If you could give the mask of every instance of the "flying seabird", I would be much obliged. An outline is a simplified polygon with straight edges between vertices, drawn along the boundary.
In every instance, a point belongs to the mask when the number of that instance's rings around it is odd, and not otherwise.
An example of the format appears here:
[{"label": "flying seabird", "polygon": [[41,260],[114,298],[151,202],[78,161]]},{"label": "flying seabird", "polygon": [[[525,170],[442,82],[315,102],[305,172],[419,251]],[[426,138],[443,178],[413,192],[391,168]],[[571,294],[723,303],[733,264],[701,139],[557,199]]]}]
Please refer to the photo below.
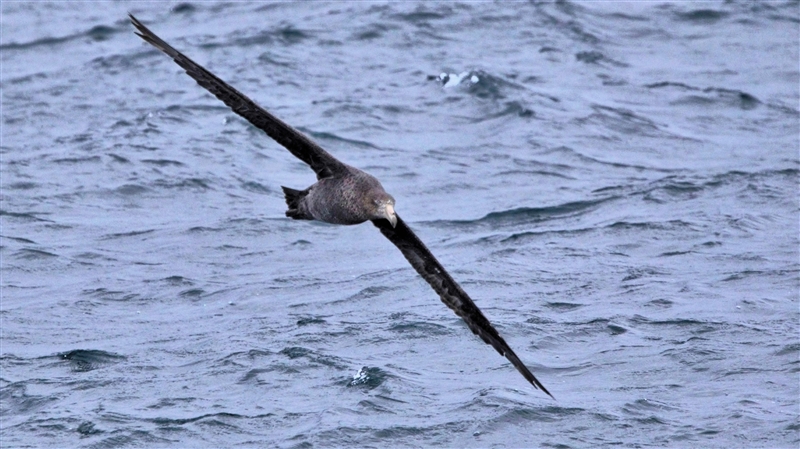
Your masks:
[{"label": "flying seabird", "polygon": [[394,210],[395,199],[385,191],[377,179],[363,171],[341,162],[303,134],[274,116],[247,97],[161,39],[131,14],[128,15],[138,31],[137,35],[169,56],[199,84],[221,100],[237,114],[243,117],[312,168],[317,175],[317,182],[304,190],[282,187],[288,207],[285,215],[294,219],[317,220],[329,223],[347,225],[358,224],[370,220],[401,252],[419,274],[431,285],[444,303],[463,319],[473,332],[507,358],[531,385],[553,397],[521,361],[468,295],[443,267],[428,249]]}]

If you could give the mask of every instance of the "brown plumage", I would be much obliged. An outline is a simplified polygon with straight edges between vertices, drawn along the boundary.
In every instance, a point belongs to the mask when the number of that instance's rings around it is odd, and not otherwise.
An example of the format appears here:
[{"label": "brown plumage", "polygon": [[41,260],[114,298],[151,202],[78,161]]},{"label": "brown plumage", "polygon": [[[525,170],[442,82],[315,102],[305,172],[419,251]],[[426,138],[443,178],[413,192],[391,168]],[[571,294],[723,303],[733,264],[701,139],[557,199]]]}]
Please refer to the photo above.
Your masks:
[{"label": "brown plumage", "polygon": [[368,220],[387,219],[393,226],[397,223],[394,211],[395,199],[387,194],[378,180],[365,172],[343,164],[345,168],[339,172],[335,172],[329,177],[320,179],[306,190],[300,191],[282,186],[288,208],[286,215],[291,218],[317,220],[330,223],[347,225],[363,223]]},{"label": "brown plumage", "polygon": [[282,187],[288,207],[286,215],[294,219],[306,219],[346,225],[357,224],[370,220],[402,253],[414,268],[434,289],[444,303],[463,319],[472,331],[509,360],[528,382],[553,397],[520,360],[467,294],[452,278],[432,254],[394,210],[395,199],[387,194],[377,179],[362,171],[339,161],[307,137],[271,114],[213,74],[170,46],[141,23],[131,14],[130,19],[138,31],[137,35],[169,56],[199,84],[220,99],[236,113],[246,119],[311,167],[317,175],[317,182],[303,191]]}]

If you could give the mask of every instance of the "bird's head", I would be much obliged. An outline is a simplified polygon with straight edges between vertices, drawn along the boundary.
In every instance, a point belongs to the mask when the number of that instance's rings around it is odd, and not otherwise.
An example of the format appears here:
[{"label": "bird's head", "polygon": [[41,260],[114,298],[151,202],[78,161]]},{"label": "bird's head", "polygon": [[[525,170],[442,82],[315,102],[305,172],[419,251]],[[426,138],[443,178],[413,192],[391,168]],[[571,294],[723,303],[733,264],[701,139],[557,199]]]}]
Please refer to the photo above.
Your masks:
[{"label": "bird's head", "polygon": [[380,193],[371,198],[373,208],[373,219],[385,219],[389,221],[393,228],[397,225],[397,216],[394,209],[395,203],[395,199],[390,195],[384,192],[380,192]]}]

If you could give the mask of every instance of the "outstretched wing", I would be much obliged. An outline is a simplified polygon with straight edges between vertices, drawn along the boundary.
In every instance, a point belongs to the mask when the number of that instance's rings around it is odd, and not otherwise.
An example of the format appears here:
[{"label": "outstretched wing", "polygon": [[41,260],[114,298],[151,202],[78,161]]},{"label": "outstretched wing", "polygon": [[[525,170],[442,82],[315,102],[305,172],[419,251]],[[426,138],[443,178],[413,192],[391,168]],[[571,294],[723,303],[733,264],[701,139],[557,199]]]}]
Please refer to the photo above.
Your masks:
[{"label": "outstretched wing", "polygon": [[373,220],[373,224],[398,248],[414,268],[431,286],[440,296],[441,300],[459,316],[465,321],[469,328],[485,342],[495,348],[501,355],[505,356],[520,373],[536,388],[553,397],[521,361],[463,289],[457,284],[428,249],[398,215],[395,228],[386,219]]},{"label": "outstretched wing", "polygon": [[137,35],[172,58],[190,76],[199,84],[221,100],[235,112],[263,131],[278,143],[285,147],[295,156],[307,164],[316,172],[318,180],[327,177],[335,173],[346,170],[346,166],[323,149],[309,138],[263,109],[250,99],[204,68],[172,47],[146,27],[130,13],[131,21],[138,31]]}]

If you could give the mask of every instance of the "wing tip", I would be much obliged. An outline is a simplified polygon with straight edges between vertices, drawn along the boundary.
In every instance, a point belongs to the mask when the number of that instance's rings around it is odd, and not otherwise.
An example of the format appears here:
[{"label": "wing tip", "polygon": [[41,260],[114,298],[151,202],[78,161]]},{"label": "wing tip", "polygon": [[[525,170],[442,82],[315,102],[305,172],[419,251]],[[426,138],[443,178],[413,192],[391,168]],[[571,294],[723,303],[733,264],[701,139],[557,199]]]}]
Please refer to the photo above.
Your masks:
[{"label": "wing tip", "polygon": [[135,27],[139,28],[144,25],[129,11],[127,14],[132,23]]},{"label": "wing tip", "polygon": [[132,24],[133,24],[136,29],[133,34],[135,34],[147,42],[152,44],[152,40],[149,36],[151,33],[147,27],[143,24],[130,12],[128,12],[128,15]]},{"label": "wing tip", "polygon": [[552,393],[549,392],[544,386],[523,364],[524,370],[517,366],[518,369],[534,388],[540,390],[549,396],[554,400],[556,400]]},{"label": "wing tip", "polygon": [[534,387],[538,389],[539,389],[545,393],[552,399],[556,402],[556,399],[539,381],[534,378],[534,382],[531,382]]}]

